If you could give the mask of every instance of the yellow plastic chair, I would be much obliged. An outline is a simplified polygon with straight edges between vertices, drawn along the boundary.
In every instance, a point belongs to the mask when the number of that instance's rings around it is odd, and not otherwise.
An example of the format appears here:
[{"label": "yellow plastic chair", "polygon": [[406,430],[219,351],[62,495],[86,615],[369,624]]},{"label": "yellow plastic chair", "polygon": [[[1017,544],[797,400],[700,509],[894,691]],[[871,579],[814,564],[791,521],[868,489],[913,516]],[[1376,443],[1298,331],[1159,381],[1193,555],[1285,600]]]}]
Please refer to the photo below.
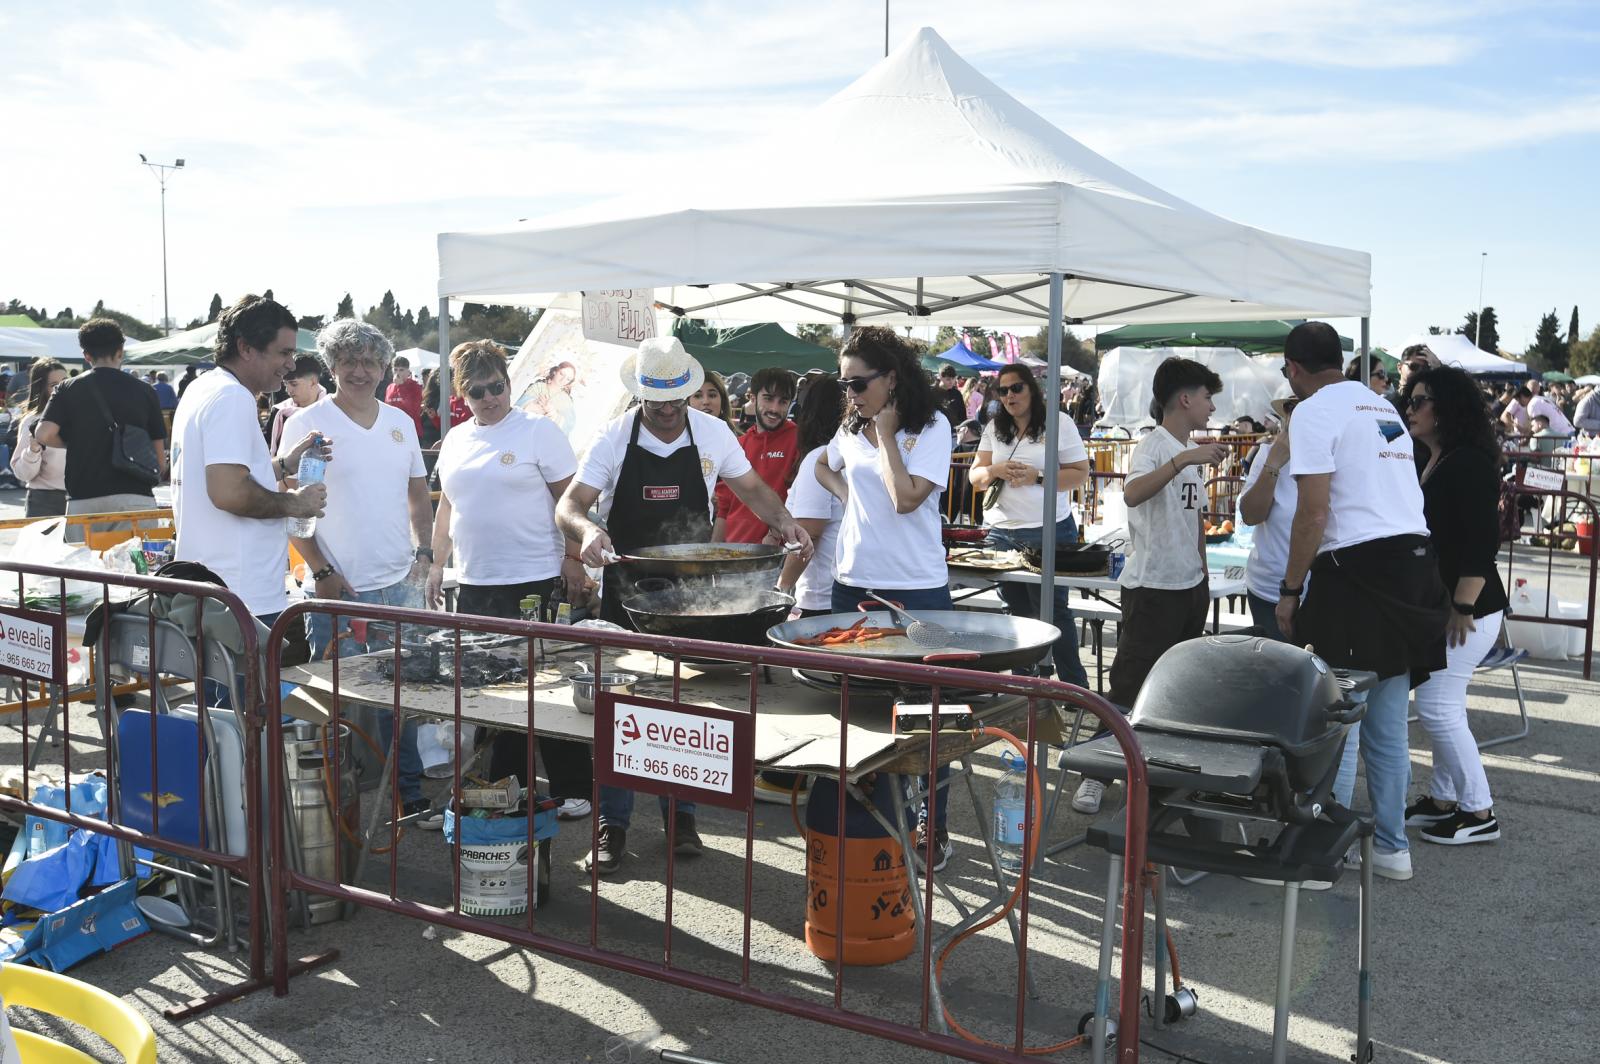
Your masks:
[{"label": "yellow plastic chair", "polygon": [[[118,997],[75,979],[24,964],[0,964],[0,994],[6,1006],[21,1006],[68,1020],[97,1034],[121,1054],[127,1064],[157,1064],[157,1039],[148,1022],[132,1007]],[[12,1030],[23,1064],[95,1064],[95,1059],[76,1049],[36,1033],[19,1029],[13,1023]]]}]

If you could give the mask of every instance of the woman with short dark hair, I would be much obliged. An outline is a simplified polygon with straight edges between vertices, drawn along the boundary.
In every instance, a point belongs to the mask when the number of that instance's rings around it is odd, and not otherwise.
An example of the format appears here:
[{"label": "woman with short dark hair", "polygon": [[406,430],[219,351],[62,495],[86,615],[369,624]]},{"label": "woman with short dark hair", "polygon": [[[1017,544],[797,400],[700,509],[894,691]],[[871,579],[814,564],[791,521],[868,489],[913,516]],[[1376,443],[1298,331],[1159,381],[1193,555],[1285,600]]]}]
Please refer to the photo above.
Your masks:
[{"label": "woman with short dark hair", "polygon": [[1423,840],[1450,846],[1492,841],[1500,837],[1486,775],[1466,715],[1466,693],[1473,671],[1496,643],[1508,601],[1498,572],[1500,457],[1492,424],[1476,382],[1461,369],[1438,366],[1410,376],[1403,393],[1412,437],[1427,447],[1417,453],[1426,518],[1444,585],[1451,590],[1454,607],[1446,632],[1448,665],[1415,690],[1415,707],[1433,746],[1433,772],[1429,791],[1406,808],[1406,825],[1420,826]]}]

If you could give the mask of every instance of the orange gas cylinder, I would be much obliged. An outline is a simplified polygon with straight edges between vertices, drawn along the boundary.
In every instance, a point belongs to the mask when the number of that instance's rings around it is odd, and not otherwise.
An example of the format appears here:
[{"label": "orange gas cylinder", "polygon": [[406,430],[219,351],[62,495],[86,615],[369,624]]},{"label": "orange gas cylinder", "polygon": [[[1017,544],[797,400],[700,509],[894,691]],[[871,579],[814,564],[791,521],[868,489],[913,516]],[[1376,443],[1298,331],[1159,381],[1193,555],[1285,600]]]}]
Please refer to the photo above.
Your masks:
[{"label": "orange gas cylinder", "polygon": [[[844,891],[841,900],[838,881],[841,846],[837,837],[839,788],[836,782],[818,778],[813,782],[806,805],[807,865],[807,900],[805,939],[808,948],[821,959],[831,961],[842,953],[842,963],[854,965],[883,965],[903,959],[914,950],[913,897],[902,848],[862,805],[846,794],[845,835],[843,846]],[[881,773],[867,790],[873,804],[890,816],[898,778]],[[836,948],[839,906],[844,913],[842,951]]]}]

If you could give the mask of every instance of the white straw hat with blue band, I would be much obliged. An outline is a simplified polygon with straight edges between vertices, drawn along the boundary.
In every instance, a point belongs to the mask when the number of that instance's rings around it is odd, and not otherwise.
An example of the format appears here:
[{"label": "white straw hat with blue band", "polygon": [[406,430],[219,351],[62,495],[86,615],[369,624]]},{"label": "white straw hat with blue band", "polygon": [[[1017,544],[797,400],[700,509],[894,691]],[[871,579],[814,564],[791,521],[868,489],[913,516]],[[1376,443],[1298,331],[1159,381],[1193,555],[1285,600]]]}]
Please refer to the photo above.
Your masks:
[{"label": "white straw hat with blue band", "polygon": [[620,366],[620,377],[625,388],[640,400],[660,402],[686,398],[699,391],[704,381],[704,370],[697,360],[689,354],[677,337],[654,337],[640,342],[636,353],[627,357]]}]

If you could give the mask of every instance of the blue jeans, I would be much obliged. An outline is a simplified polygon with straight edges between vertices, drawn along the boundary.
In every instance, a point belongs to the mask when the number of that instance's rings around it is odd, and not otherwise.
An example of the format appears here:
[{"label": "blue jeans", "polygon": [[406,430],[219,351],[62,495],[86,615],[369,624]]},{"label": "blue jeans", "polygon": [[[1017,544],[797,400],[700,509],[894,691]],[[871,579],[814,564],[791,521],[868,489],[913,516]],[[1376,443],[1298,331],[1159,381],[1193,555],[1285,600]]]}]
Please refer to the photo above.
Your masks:
[{"label": "blue jeans", "polygon": [[[1254,626],[1261,630],[1264,636],[1276,641],[1285,641],[1275,615],[1277,603],[1248,591],[1247,596],[1249,608]],[[1354,746],[1354,732],[1346,747]]]},{"label": "blue jeans", "polygon": [[1367,704],[1367,715],[1363,721],[1349,732],[1334,787],[1334,799],[1348,808],[1353,798],[1358,752],[1366,767],[1368,801],[1375,817],[1375,847],[1386,854],[1410,849],[1404,832],[1405,809],[1411,774],[1407,722],[1410,688],[1408,675],[1402,674],[1381,681],[1363,696]]},{"label": "blue jeans", "polygon": [[[953,605],[948,584],[931,588],[919,589],[870,589],[910,610],[953,610]],[[855,613],[860,602],[870,602],[866,595],[867,589],[857,588],[834,581],[831,605],[834,613]],[[941,792],[935,810],[935,828],[942,830],[946,828],[950,788],[946,786]],[[948,780],[951,770],[945,765],[937,769],[936,778],[941,784]],[[926,820],[927,810],[925,803],[922,810],[922,818]]]},{"label": "blue jeans", "polygon": [[[1051,656],[1055,674],[1068,683],[1087,689],[1088,676],[1080,660],[1076,626],[1070,606],[1070,589],[1058,584],[1054,589],[1053,624],[1060,629],[1061,635],[1053,646]],[[1013,616],[1037,618],[1040,614],[1043,587],[1032,584],[1000,582],[996,590]],[[1042,545],[1042,527],[991,529],[988,542],[991,547],[1004,550],[1039,549]],[[1070,513],[1056,524],[1056,542],[1059,548],[1076,545],[1078,527]],[[1049,666],[1041,666],[1040,674],[1049,675]]]},{"label": "blue jeans", "polygon": [[[423,798],[422,786],[423,768],[417,741],[418,720],[409,718],[403,727],[396,771],[402,801],[408,803]],[[423,605],[421,587],[405,579],[388,587],[356,593],[356,602],[418,608]],[[333,641],[332,615],[311,612],[306,615],[307,636],[313,660],[323,660]],[[375,640],[370,644],[359,642],[349,635],[349,617],[340,617],[340,657],[353,656],[389,645],[387,640]],[[374,738],[387,756],[393,742],[393,713],[381,710],[377,716],[380,734]]]}]

